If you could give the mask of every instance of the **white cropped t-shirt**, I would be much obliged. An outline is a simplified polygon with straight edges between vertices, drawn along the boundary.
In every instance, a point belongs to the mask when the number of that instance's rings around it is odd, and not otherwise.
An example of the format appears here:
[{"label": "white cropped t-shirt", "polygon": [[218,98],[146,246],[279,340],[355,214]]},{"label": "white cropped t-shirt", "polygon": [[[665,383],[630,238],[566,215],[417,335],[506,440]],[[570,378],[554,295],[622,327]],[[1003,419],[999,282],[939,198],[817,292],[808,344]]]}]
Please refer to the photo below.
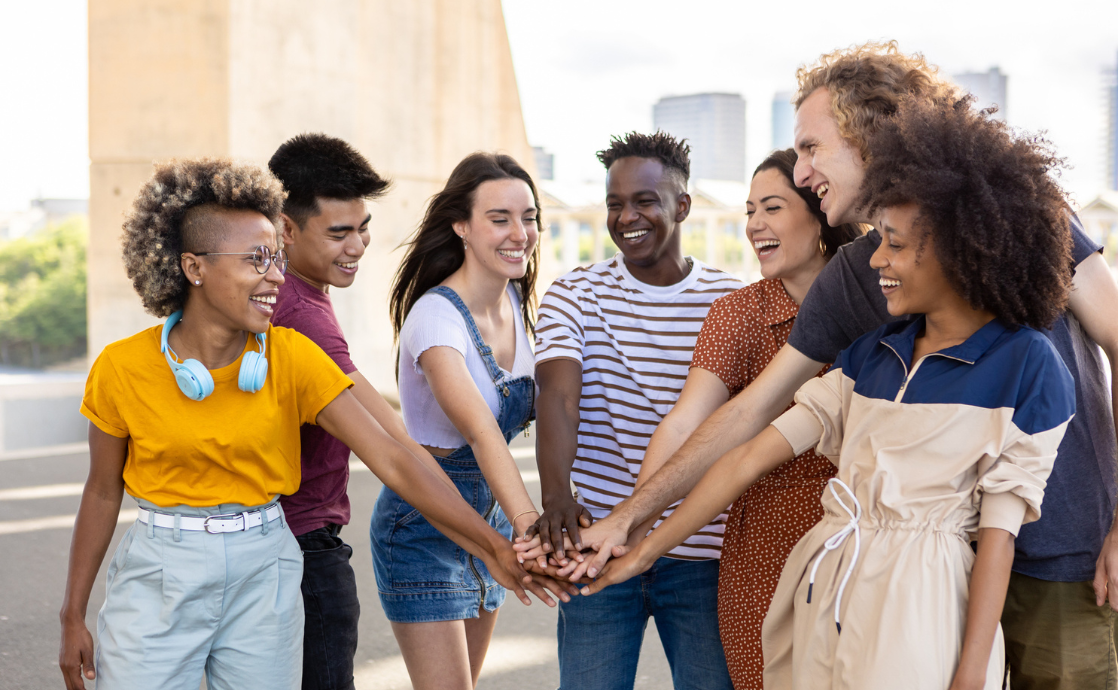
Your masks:
[{"label": "white cropped t-shirt", "polygon": [[[439,346],[451,347],[463,354],[469,372],[495,418],[500,410],[496,386],[470,335],[465,319],[452,302],[439,294],[426,294],[419,299],[408,314],[400,333],[399,368],[399,390],[402,415],[408,434],[420,444],[438,448],[453,449],[466,445],[465,439],[442,410],[435,398],[418,361],[419,356],[429,348]],[[502,380],[534,375],[534,356],[520,312],[520,298],[511,282],[507,291],[514,311],[517,336],[513,371],[502,370]]]}]

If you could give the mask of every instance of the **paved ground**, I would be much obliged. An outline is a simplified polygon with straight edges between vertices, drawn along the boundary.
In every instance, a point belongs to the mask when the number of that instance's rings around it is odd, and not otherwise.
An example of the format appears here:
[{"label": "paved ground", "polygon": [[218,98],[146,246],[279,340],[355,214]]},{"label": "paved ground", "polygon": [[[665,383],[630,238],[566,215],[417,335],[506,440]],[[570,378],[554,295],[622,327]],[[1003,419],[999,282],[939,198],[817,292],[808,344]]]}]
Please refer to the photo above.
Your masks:
[{"label": "paved ground", "polygon": [[[33,690],[64,687],[57,667],[58,617],[65,580],[72,521],[88,467],[88,456],[80,454],[58,457],[0,462],[0,690]],[[354,562],[363,609],[357,663],[358,690],[391,690],[411,688],[388,623],[380,610],[368,547],[367,524],[381,483],[362,467],[353,472],[350,489],[354,512],[352,525],[341,535],[354,546]],[[502,611],[479,687],[496,690],[526,690],[558,687],[558,671],[555,653],[556,612],[537,601],[528,608],[510,597]],[[672,688],[669,673],[654,627],[650,622],[638,673],[637,688],[652,690]],[[539,486],[531,445],[532,439],[519,438],[513,443],[518,463],[538,506]],[[104,593],[104,566],[90,601],[88,620],[92,630]],[[119,525],[112,549],[131,521]],[[132,510],[135,504],[126,497],[123,509]]]}]

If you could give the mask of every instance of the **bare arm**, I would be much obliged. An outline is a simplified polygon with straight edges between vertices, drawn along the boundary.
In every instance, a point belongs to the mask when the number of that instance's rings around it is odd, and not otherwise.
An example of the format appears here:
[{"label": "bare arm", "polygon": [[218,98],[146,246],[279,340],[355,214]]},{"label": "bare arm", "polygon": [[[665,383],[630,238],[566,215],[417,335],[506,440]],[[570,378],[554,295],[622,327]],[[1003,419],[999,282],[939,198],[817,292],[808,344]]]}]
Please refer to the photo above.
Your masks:
[{"label": "bare arm", "polygon": [[685,540],[723,511],[751,485],[770,471],[794,457],[793,449],[775,427],[767,427],[751,441],[726,453],[714,464],[680,506],[634,550],[606,565],[597,580],[582,589],[584,595],[593,594],[612,584],[622,582],[647,569],[661,556]]},{"label": "bare arm", "polygon": [[728,451],[752,439],[787,408],[800,386],[818,373],[823,364],[808,358],[786,344],[755,380],[740,394],[722,406],[700,425],[660,469],[629,498],[619,504],[610,515],[596,523],[582,535],[584,544],[598,551],[587,574],[593,577],[592,571],[600,570],[615,548],[623,546],[634,529],[659,515],[674,502],[688,495],[711,466]]},{"label": "bare arm", "polygon": [[527,605],[530,601],[524,592],[524,584],[548,605],[554,605],[553,601],[520,565],[510,543],[488,525],[474,509],[463,500],[456,489],[392,438],[347,389],[325,407],[319,414],[316,423],[345,444],[390,488],[395,491],[437,527],[454,525],[456,530],[446,535],[453,540],[458,533],[467,537],[459,545],[472,553],[482,544],[484,549],[474,555],[482,559],[498,582],[510,589]]},{"label": "bare arm", "polygon": [[564,529],[575,548],[581,548],[580,528],[589,527],[592,520],[588,511],[574,499],[570,486],[570,476],[576,454],[582,384],[582,364],[576,360],[565,358],[555,358],[539,363],[535,369],[540,391],[537,401],[537,464],[540,474],[544,513],[524,536],[530,537],[538,533],[542,544],[542,553],[550,553],[554,547],[562,549]]},{"label": "bare arm", "polygon": [[419,363],[434,396],[440,407],[471,448],[479,466],[498,503],[512,522],[515,535],[521,535],[535,521],[537,514],[498,423],[470,374],[463,355],[451,347],[439,346],[430,348],[419,355]]},{"label": "bare arm", "polygon": [[979,530],[977,555],[971,576],[967,614],[967,619],[959,665],[949,690],[981,690],[985,685],[988,664],[991,651],[1006,596],[1014,554],[1015,536],[1009,532],[998,528],[984,528]]},{"label": "bare arm", "polygon": [[66,587],[63,605],[60,615],[62,631],[59,660],[67,690],[82,690],[85,686],[82,677],[92,680],[96,677],[93,662],[93,640],[85,624],[88,602],[92,586],[116,527],[124,490],[123,470],[127,453],[127,439],[111,436],[90,423],[88,434],[90,453],[90,468],[76,519],[72,538]]},{"label": "bare arm", "polygon": [[[1113,417],[1118,425],[1118,323],[1113,316],[1118,313],[1118,285],[1101,255],[1095,253],[1079,264],[1073,278],[1073,288],[1069,301],[1069,308],[1082,325],[1087,333],[1102,349],[1108,358],[1111,370]],[[1094,584],[1097,604],[1101,606],[1109,599],[1112,608],[1118,611],[1118,515],[1105,540],[1097,563]]]}]

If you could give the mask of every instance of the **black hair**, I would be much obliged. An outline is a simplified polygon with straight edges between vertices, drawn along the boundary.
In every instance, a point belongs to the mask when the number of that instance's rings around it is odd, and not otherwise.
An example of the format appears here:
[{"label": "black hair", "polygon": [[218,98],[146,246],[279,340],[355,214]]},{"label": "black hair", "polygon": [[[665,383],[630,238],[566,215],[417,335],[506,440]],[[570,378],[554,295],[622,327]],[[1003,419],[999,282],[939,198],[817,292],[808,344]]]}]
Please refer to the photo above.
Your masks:
[{"label": "black hair", "polygon": [[911,99],[901,105],[896,116],[883,123],[869,142],[869,157],[860,205],[870,214],[888,207],[914,202],[919,208],[915,226],[933,238],[934,252],[947,278],[972,307],[990,312],[1009,325],[1050,326],[1066,309],[1071,283],[1072,258],[1069,210],[1064,193],[1053,175],[1064,165],[1049,142],[1041,137],[1016,134],[986,111],[972,109],[973,97],[968,96],[951,104]]},{"label": "black hair", "polygon": [[666,132],[658,131],[651,135],[644,134],[634,131],[621,136],[611,136],[609,146],[596,154],[598,159],[608,170],[615,161],[627,157],[634,157],[656,159],[662,164],[665,170],[672,170],[681,176],[682,183],[685,187],[690,175],[690,162],[689,158],[690,148],[685,139],[676,139]]},{"label": "black hair", "polygon": [[343,140],[320,133],[304,133],[296,136],[283,143],[269,160],[268,167],[282,183],[288,195],[282,211],[300,225],[319,212],[317,199],[322,198],[341,200],[374,199],[384,195],[391,181],[377,174],[364,156]]},{"label": "black hair", "polygon": [[[478,152],[468,156],[455,167],[442,191],[432,197],[420,226],[406,244],[407,250],[393,280],[389,305],[394,335],[396,339],[414,304],[430,289],[438,285],[461,267],[465,259],[463,241],[453,230],[453,223],[470,220],[477,189],[484,182],[503,179],[520,179],[529,186],[535,202],[537,227],[542,227],[539,196],[532,178],[513,158],[505,154]],[[533,328],[532,314],[535,307],[535,283],[538,271],[540,252],[538,243],[528,260],[526,274],[515,282],[521,297],[522,318],[530,333]]]},{"label": "black hair", "polygon": [[755,169],[753,176],[770,169],[779,171],[785,178],[788,184],[807,205],[809,210],[820,224],[822,239],[826,248],[826,258],[834,257],[838,248],[864,234],[865,229],[861,224],[848,223],[835,227],[829,225],[825,214],[821,209],[821,199],[808,188],[797,186],[794,181],[794,171],[797,155],[793,149],[775,150]]}]

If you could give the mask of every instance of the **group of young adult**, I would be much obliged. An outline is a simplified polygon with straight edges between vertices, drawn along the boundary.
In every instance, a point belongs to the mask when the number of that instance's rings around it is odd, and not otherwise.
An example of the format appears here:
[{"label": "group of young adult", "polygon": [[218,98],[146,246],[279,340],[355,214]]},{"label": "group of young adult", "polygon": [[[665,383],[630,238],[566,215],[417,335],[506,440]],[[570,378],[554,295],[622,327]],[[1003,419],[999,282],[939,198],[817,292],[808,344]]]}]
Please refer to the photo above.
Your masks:
[{"label": "group of young adult", "polygon": [[[351,450],[384,481],[369,530],[378,591],[415,688],[475,688],[506,588],[559,605],[558,648],[561,688],[632,688],[647,619],[654,618],[677,688],[1002,688],[1118,688],[1118,535],[1110,536],[1117,500],[1115,410],[1100,349],[1118,363],[1118,284],[1069,209],[1054,176],[1061,162],[1042,139],[1015,134],[942,80],[925,61],[885,43],[830,53],[799,73],[794,150],[772,152],[751,178],[746,230],[764,278],[751,286],[682,253],[681,228],[690,211],[688,146],[664,133],[616,136],[603,151],[608,231],[620,252],[611,259],[567,273],[546,290],[535,317],[540,205],[533,179],[508,155],[477,153],[463,159],[431,202],[395,276],[388,310],[399,344],[400,417],[354,367],[328,291],[350,286],[369,240],[368,203],[389,186],[351,146],[325,135],[303,134],[281,145],[265,170],[221,160],[176,161],[158,166],[125,224],[124,263],[146,309],[167,322],[105,348],[91,369],[82,410],[90,420],[91,468],[75,527],[62,620],[60,663],[67,687],[196,689],[204,673],[209,687],[352,688],[359,608],[350,548],[338,535],[351,516],[346,490]],[[92,582],[108,547],[125,489],[141,508],[111,560],[95,648],[84,621]],[[543,504],[537,512],[507,446],[535,417]]]}]

